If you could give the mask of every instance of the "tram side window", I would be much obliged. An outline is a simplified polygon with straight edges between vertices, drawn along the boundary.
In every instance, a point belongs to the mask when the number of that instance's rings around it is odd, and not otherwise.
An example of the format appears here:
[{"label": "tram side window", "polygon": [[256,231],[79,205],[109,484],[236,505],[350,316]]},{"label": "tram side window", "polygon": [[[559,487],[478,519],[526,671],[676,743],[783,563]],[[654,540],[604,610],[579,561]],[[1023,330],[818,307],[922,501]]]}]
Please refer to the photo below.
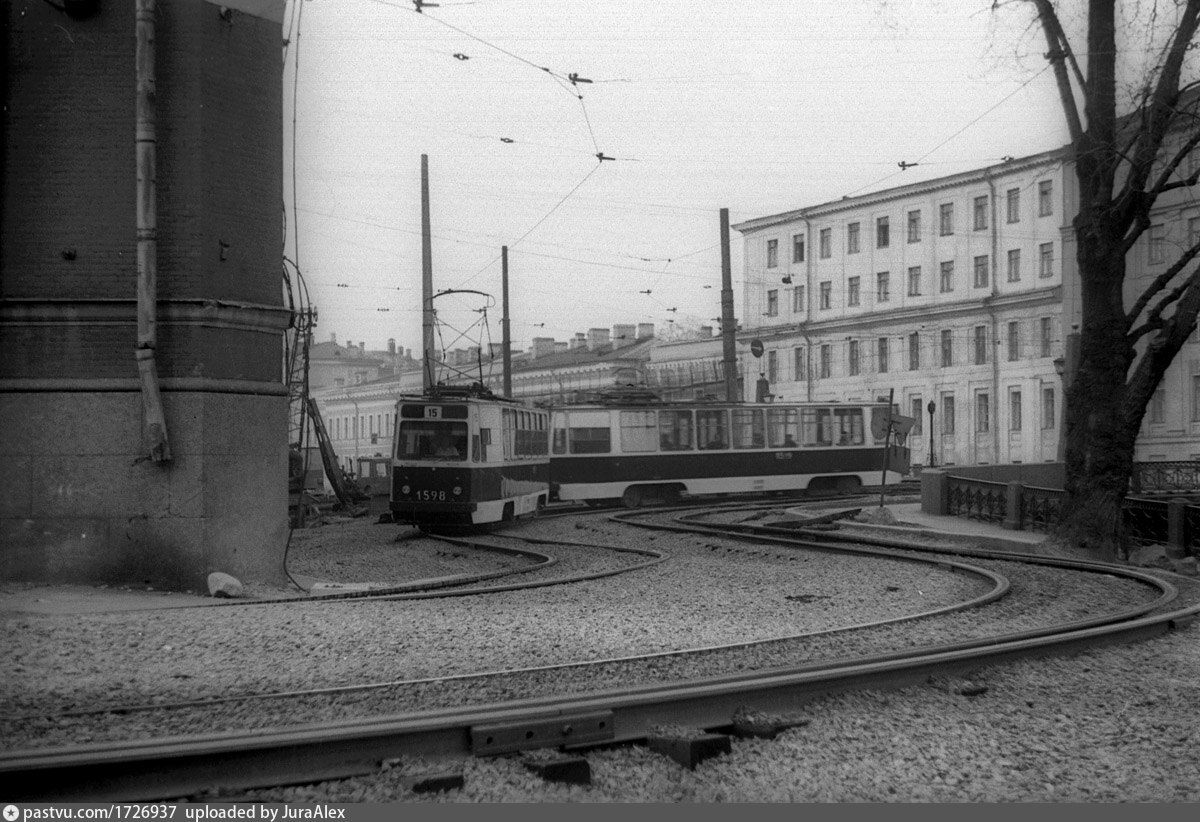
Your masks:
[{"label": "tram side window", "polygon": [[625,453],[653,452],[658,449],[657,434],[658,425],[655,411],[620,411],[620,430],[621,450]]},{"label": "tram side window", "polygon": [[864,441],[864,423],[863,410],[859,408],[836,408],[833,413],[838,445],[862,445]]},{"label": "tram side window", "polygon": [[567,451],[567,429],[560,427],[555,427],[552,432],[552,450],[554,454],[565,454]]},{"label": "tram side window", "polygon": [[769,447],[798,448],[798,413],[796,408],[781,408],[779,409],[768,409],[766,413],[768,440]]},{"label": "tram side window", "polygon": [[725,410],[700,410],[696,412],[697,424],[698,447],[703,450],[710,450],[727,448],[729,444],[727,414]]},{"label": "tram side window", "polygon": [[569,449],[571,454],[586,454],[609,453],[611,449],[611,437],[609,428],[593,427],[574,427],[569,429]]},{"label": "tram side window", "polygon": [[808,447],[819,446],[827,446],[832,444],[832,420],[831,409],[825,408],[806,408],[802,410],[801,419],[803,440],[803,445]]},{"label": "tram side window", "polygon": [[762,409],[736,409],[732,411],[733,433],[733,446],[739,449],[760,448],[765,445],[763,414]]},{"label": "tram side window", "polygon": [[660,446],[663,451],[680,451],[693,449],[692,422],[692,412],[687,410],[678,411],[663,411],[659,413],[659,426]]}]

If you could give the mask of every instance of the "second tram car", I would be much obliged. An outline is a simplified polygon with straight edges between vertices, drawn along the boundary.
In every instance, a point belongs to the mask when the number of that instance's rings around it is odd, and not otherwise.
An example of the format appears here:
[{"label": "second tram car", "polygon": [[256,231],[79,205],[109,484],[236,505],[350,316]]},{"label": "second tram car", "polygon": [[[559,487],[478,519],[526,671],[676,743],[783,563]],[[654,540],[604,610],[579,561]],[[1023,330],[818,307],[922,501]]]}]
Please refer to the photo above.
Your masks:
[{"label": "second tram car", "polygon": [[397,403],[390,504],[394,520],[429,530],[441,527],[493,524],[538,514],[549,498],[549,412],[496,396],[485,390],[442,388],[426,396],[401,398]]},{"label": "second tram car", "polygon": [[897,483],[910,469],[910,454],[901,437],[888,446],[888,470],[883,476],[888,404],[740,403],[664,402],[652,400],[558,407],[552,410],[552,495],[555,499],[593,504],[618,502],[632,508],[649,501],[673,502],[685,495],[813,491],[817,492],[854,491],[866,484]]}]

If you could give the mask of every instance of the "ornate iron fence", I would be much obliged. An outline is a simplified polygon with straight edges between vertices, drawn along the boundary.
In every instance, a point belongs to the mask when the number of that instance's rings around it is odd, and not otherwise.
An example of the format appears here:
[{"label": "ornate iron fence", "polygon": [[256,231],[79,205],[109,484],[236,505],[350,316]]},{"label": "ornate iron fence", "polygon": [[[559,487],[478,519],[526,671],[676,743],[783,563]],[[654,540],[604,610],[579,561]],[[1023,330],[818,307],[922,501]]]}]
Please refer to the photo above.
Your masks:
[{"label": "ornate iron fence", "polygon": [[1133,542],[1141,544],[1164,544],[1168,542],[1169,527],[1168,520],[1168,507],[1166,501],[1135,498],[1126,498],[1122,511],[1124,525],[1127,536]]},{"label": "ornate iron fence", "polygon": [[1031,486],[1024,486],[1021,490],[1019,506],[1020,526],[1021,530],[1033,530],[1046,533],[1059,519],[1066,494],[1064,490]]},{"label": "ornate iron fence", "polygon": [[950,514],[990,522],[1003,522],[1006,510],[1006,484],[956,477],[952,477],[948,490],[948,505]]},{"label": "ornate iron fence", "polygon": [[1160,461],[1156,462],[1135,462],[1130,482],[1130,488],[1133,494],[1193,492],[1200,491],[1200,461]]}]

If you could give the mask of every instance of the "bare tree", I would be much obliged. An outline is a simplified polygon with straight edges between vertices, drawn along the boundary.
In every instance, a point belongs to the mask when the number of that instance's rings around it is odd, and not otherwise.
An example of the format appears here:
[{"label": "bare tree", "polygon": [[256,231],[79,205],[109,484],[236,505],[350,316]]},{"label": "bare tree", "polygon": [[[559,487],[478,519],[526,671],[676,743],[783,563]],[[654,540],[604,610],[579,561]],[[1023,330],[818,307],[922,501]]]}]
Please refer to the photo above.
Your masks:
[{"label": "bare tree", "polygon": [[[1085,51],[1073,50],[1057,4],[1051,0],[1021,0],[1033,5],[1048,46],[1071,139],[1072,158],[1078,185],[1078,207],[1074,222],[1082,317],[1077,363],[1066,391],[1066,502],[1057,537],[1106,557],[1123,554],[1121,509],[1133,469],[1134,446],[1146,409],[1169,366],[1196,327],[1200,301],[1200,240],[1193,234],[1170,250],[1163,272],[1148,283],[1133,281],[1127,268],[1134,247],[1151,226],[1154,209],[1196,191],[1200,168],[1194,156],[1200,139],[1200,85],[1194,78],[1200,0],[1140,2],[1125,11],[1139,19],[1155,50],[1121,54],[1118,49],[1128,32],[1128,20],[1118,26],[1118,0],[1086,0]],[[1118,111],[1118,97],[1127,91],[1134,103],[1131,112]],[[1121,77],[1132,65],[1137,76]]]}]

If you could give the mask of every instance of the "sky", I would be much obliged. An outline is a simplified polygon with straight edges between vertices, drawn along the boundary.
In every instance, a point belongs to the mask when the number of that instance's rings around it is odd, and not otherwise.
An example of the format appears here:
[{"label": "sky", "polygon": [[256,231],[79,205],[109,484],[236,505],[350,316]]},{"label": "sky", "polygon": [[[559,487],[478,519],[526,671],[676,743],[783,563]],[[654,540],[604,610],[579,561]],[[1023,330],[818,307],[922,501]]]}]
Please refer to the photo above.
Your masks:
[{"label": "sky", "polygon": [[[731,223],[950,174],[1062,146],[1068,138],[1042,36],[1025,4],[1005,4],[993,12],[991,0],[751,0],[740,4],[666,0],[448,0],[418,13],[410,0],[305,0],[286,11],[284,107],[286,254],[298,266],[318,315],[314,339],[419,349],[421,338],[421,157],[428,156],[434,291],[470,290],[437,298],[440,350],[501,341],[501,246],[508,246],[511,337],[515,349],[527,349],[535,336],[568,340],[577,332],[629,323],[653,323],[660,338],[680,338],[721,317],[720,208],[729,209]],[[742,235],[731,230],[735,314],[741,318]]]}]

